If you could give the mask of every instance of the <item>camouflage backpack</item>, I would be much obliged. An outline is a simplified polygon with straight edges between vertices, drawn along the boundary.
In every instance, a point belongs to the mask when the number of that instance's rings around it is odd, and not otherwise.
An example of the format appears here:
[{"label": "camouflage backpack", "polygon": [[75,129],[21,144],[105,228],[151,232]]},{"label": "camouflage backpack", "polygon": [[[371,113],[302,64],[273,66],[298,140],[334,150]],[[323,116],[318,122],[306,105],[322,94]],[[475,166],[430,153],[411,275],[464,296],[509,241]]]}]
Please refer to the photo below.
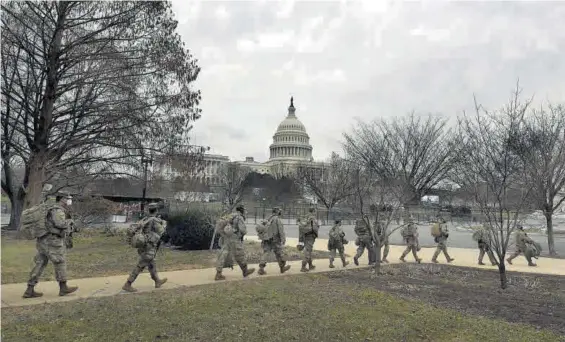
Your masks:
[{"label": "camouflage backpack", "polygon": [[331,228],[329,232],[329,240],[333,242],[340,242],[342,241],[342,237],[341,233],[339,229],[335,229]]},{"label": "camouflage backpack", "polygon": [[527,245],[526,250],[524,253],[526,256],[532,257],[537,259],[540,256],[542,249],[540,244],[536,242],[534,242]]},{"label": "camouflage backpack", "polygon": [[307,233],[311,232],[312,228],[312,224],[309,218],[307,216],[306,218],[302,218],[299,223],[299,233],[303,235]]},{"label": "camouflage backpack", "polygon": [[234,215],[230,214],[226,214],[218,219],[215,229],[216,229],[216,233],[223,237],[224,236],[228,236],[232,235],[234,231],[232,226],[234,217]]},{"label": "camouflage backpack", "polygon": [[369,230],[364,220],[362,219],[358,220],[355,223],[354,231],[357,236],[361,236],[369,234]]},{"label": "camouflage backpack", "polygon": [[50,210],[61,207],[52,203],[44,202],[40,204],[27,209],[23,211],[21,219],[21,225],[20,232],[25,239],[31,240],[39,238],[47,234],[48,233],[47,226],[47,215]]},{"label": "camouflage backpack", "polygon": [[435,222],[431,227],[431,236],[435,237],[436,238],[441,236],[441,229],[440,224],[439,222]]},{"label": "camouflage backpack", "polygon": [[262,220],[261,222],[256,225],[257,237],[258,235],[259,240],[264,241],[267,232],[268,226],[269,223],[270,225],[270,222],[266,220]]},{"label": "camouflage backpack", "polygon": [[414,224],[408,224],[408,225],[403,228],[402,227],[401,234],[404,237],[402,238],[414,237],[416,233],[416,229]]}]

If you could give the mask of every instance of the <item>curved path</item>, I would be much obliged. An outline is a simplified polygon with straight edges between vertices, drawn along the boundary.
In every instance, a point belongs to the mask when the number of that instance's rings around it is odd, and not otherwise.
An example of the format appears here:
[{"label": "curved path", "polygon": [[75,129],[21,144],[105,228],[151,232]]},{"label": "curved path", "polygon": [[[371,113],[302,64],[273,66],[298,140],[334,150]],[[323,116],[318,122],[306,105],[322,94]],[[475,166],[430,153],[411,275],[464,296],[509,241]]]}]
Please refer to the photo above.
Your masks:
[{"label": "curved path", "polygon": [[[76,279],[70,280],[68,284],[79,286],[79,290],[75,293],[64,297],[58,297],[58,285],[56,281],[40,282],[36,289],[44,294],[42,298],[25,299],[21,297],[26,287],[26,283],[10,284],[2,284],[1,289],[1,297],[2,307],[14,307],[75,300],[96,297],[112,296],[123,293],[121,287],[127,278],[126,274],[118,276]],[[208,284],[214,283],[215,269],[210,268],[206,269],[198,269],[161,272],[160,276],[168,278],[168,282],[159,290]],[[537,260],[539,267],[528,267],[524,257],[518,257],[511,266],[507,266],[507,270],[532,273],[559,275],[565,275],[565,259],[550,259],[542,258]],[[455,259],[453,266],[495,269],[497,267],[477,265],[477,250],[460,248],[449,248],[450,255]],[[156,291],[148,273],[144,272],[139,277],[134,285],[140,292]],[[348,269],[367,267],[367,253],[360,259],[361,267],[353,265],[352,258],[357,248],[351,241],[346,247],[346,254],[350,254]],[[316,269],[313,273],[343,270],[338,261],[335,269],[329,269],[327,259],[319,259],[315,261]],[[398,258],[405,247],[391,245],[388,260],[392,263],[400,263]],[[232,270],[225,270],[226,281],[234,281],[243,279],[239,268]],[[418,255],[423,259],[423,263],[429,263],[435,248],[422,248]],[[280,276],[276,263],[269,263],[266,269],[268,274],[263,277]],[[293,274],[300,274],[300,261],[294,261],[289,263],[293,267],[284,275]],[[316,250],[327,250],[327,240],[319,238],[314,246]],[[299,242],[297,238],[287,238],[287,245],[294,246]],[[248,236],[248,240],[257,240],[257,236]],[[446,262],[441,255],[438,259],[442,264]],[[409,262],[413,261],[410,254],[405,259]],[[255,272],[250,279],[259,277]],[[249,265],[254,268],[258,265]]]}]

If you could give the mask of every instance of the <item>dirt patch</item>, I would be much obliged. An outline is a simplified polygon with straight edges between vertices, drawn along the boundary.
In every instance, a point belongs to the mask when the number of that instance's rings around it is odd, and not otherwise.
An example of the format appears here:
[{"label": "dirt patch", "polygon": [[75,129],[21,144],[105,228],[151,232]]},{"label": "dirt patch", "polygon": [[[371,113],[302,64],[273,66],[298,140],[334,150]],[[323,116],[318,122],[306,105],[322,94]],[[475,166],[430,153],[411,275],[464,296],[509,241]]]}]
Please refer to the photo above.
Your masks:
[{"label": "dirt patch", "polygon": [[539,329],[543,328],[565,335],[565,277],[560,276],[508,272],[509,287],[505,290],[500,289],[499,276],[498,271],[469,269],[447,265],[426,265],[402,264],[400,265],[386,265],[382,267],[383,275],[377,277],[365,270],[356,270],[348,272],[335,272],[327,275],[331,278],[338,279],[346,283],[354,283],[391,293],[402,298],[420,300],[441,308],[450,308],[466,314],[502,319],[509,322],[529,324]]}]

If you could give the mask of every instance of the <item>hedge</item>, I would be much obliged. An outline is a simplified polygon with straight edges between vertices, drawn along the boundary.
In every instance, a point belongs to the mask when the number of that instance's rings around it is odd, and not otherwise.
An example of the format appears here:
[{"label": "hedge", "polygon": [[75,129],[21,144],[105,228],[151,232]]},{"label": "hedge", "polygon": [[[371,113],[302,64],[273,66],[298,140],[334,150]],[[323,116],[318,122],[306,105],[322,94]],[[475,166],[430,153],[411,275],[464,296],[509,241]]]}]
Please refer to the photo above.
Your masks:
[{"label": "hedge", "polygon": [[[167,220],[167,229],[162,239],[164,243],[168,243],[183,250],[204,250],[209,249],[212,239],[214,231],[214,226],[218,213],[193,210],[189,210],[185,212],[175,213],[171,213],[167,215],[163,215],[163,219]],[[219,237],[216,235],[213,248],[219,248],[218,243]]]}]

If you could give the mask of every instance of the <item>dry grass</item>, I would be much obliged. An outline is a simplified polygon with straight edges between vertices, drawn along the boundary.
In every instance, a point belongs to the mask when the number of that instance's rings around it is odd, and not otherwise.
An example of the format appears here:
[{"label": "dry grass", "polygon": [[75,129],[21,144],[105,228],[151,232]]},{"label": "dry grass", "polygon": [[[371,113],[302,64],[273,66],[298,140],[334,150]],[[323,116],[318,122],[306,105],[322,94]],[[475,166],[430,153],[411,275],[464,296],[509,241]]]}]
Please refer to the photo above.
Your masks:
[{"label": "dry grass", "polygon": [[108,332],[112,332],[113,341],[315,341],[559,341],[559,335],[522,324],[513,324],[498,320],[461,314],[455,310],[437,308],[419,301],[404,300],[368,287],[319,274],[225,283],[186,289],[179,289],[62,303],[3,309],[2,339],[8,341],[108,341]]},{"label": "dry grass", "polygon": [[[108,236],[99,230],[86,230],[75,237],[74,248],[68,251],[68,273],[70,279],[79,278],[120,275],[129,273],[136,263],[138,256],[135,250],[127,245],[122,236]],[[36,253],[35,241],[11,239],[7,236],[2,236],[2,284],[27,282],[33,263],[33,258]],[[157,260],[159,271],[167,271],[198,268],[205,268],[214,267],[218,251],[180,251],[162,247],[158,253]],[[262,252],[260,244],[256,242],[246,241],[246,252],[249,263],[258,263]],[[285,250],[288,260],[297,260],[302,257],[295,247],[287,246]],[[53,268],[48,265],[42,277],[42,281],[54,280]],[[313,254],[315,258],[327,258],[330,253],[317,251]],[[274,261],[274,255],[271,255],[269,261]]]}]

